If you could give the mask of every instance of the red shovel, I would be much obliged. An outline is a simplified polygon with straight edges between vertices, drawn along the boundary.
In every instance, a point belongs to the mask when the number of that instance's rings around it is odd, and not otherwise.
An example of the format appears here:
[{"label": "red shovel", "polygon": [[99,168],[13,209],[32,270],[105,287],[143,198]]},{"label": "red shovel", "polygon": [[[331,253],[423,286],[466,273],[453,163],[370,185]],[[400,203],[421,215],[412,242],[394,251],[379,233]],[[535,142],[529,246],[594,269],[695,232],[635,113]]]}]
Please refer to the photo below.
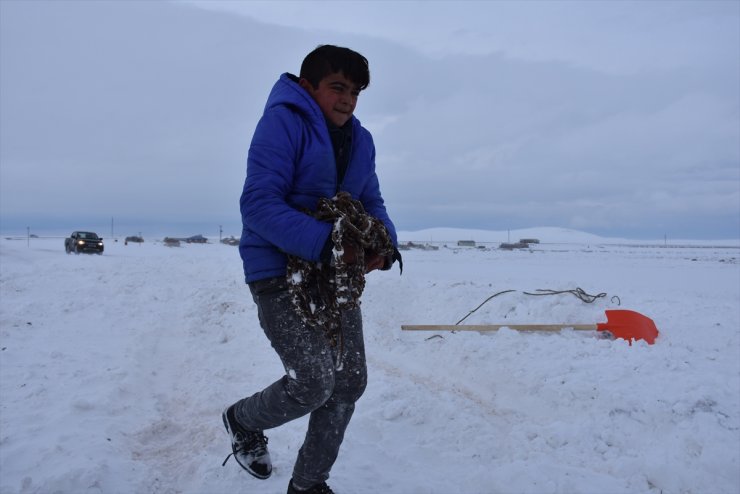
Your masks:
[{"label": "red shovel", "polygon": [[633,340],[644,340],[649,344],[654,344],[659,332],[653,320],[637,312],[628,310],[605,310],[607,322],[594,324],[531,324],[525,325],[507,324],[485,325],[402,325],[401,330],[455,331],[493,331],[506,327],[514,330],[531,331],[558,331],[564,328],[570,328],[577,330],[603,331],[608,332],[615,337],[627,340],[631,345]]}]

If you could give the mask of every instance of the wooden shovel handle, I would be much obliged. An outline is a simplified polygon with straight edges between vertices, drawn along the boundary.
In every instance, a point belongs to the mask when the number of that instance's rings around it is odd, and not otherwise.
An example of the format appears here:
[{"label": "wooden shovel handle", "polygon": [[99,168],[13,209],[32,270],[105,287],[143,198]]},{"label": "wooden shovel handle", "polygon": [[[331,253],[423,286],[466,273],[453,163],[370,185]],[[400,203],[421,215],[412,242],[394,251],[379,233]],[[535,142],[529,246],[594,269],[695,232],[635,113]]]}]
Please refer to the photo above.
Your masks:
[{"label": "wooden shovel handle", "polygon": [[513,330],[526,331],[558,331],[568,328],[576,330],[588,330],[595,331],[599,328],[594,324],[530,324],[526,325],[514,324],[501,324],[499,325],[402,325],[400,329],[410,331],[476,331],[481,332],[498,330],[502,328],[508,328]]}]

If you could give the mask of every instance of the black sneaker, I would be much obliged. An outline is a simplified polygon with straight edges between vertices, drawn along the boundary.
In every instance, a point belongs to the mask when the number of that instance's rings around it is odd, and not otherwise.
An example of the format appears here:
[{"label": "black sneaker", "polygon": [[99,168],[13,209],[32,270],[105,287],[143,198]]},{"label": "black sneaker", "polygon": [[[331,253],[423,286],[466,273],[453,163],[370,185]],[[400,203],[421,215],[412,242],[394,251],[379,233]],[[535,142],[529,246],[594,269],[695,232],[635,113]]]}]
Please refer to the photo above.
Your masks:
[{"label": "black sneaker", "polygon": [[253,476],[260,479],[265,479],[269,478],[272,472],[272,466],[270,457],[267,447],[268,439],[263,435],[262,431],[250,431],[243,428],[236,420],[234,413],[234,404],[223,411],[222,416],[224,425],[231,439],[232,448],[232,452],[224,461],[222,466],[224,466],[230,457],[234,456],[238,464]]},{"label": "black sneaker", "polygon": [[292,478],[288,488],[287,494],[334,494],[331,488],[324,482],[314,485],[310,489],[306,490],[300,490],[293,485]]}]

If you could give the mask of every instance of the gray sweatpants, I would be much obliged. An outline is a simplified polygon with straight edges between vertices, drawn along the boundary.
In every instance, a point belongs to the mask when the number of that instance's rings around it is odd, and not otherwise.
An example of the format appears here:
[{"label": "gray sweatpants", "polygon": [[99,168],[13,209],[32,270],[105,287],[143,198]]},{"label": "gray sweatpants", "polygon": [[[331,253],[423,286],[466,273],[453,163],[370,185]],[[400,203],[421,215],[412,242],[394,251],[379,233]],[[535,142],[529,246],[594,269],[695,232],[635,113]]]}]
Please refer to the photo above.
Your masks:
[{"label": "gray sweatpants", "polygon": [[343,345],[338,356],[339,346],[332,348],[322,329],[304,324],[293,307],[285,280],[281,277],[257,281],[249,285],[254,300],[257,306],[260,324],[282,362],[287,374],[263,390],[238,402],[235,411],[238,422],[250,430],[264,430],[276,427],[310,413],[308,429],[304,442],[299,451],[293,474],[293,483],[300,488],[307,488],[327,480],[354,410],[354,404],[365,391],[367,376],[361,313],[359,307],[342,313]]}]

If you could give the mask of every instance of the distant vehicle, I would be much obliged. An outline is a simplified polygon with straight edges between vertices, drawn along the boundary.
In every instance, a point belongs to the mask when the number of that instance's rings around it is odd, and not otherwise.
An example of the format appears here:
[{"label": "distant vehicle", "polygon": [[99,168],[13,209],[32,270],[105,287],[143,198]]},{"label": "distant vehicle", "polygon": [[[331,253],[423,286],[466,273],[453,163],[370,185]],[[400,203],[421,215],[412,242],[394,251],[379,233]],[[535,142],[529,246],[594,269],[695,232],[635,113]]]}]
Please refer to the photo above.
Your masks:
[{"label": "distant vehicle", "polygon": [[163,240],[164,245],[170,247],[179,247],[180,245],[180,240],[176,238],[165,237]]},{"label": "distant vehicle", "polygon": [[143,243],[144,241],[143,237],[139,236],[127,236],[125,239],[125,243],[131,242],[136,243]]},{"label": "distant vehicle", "polygon": [[222,238],[221,243],[228,245],[234,246],[238,246],[240,242],[240,240],[236,238],[232,236],[228,238]]},{"label": "distant vehicle", "polygon": [[96,253],[100,255],[103,253],[104,249],[103,239],[93,232],[75,231],[69,237],[65,239],[65,250],[68,254],[74,252],[76,255],[82,252],[89,253]]},{"label": "distant vehicle", "polygon": [[183,239],[187,242],[185,243],[207,243],[209,239],[199,234]]}]

